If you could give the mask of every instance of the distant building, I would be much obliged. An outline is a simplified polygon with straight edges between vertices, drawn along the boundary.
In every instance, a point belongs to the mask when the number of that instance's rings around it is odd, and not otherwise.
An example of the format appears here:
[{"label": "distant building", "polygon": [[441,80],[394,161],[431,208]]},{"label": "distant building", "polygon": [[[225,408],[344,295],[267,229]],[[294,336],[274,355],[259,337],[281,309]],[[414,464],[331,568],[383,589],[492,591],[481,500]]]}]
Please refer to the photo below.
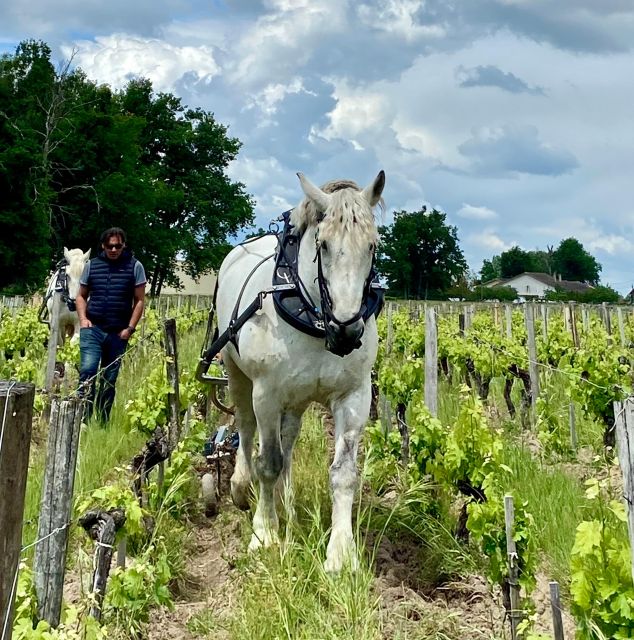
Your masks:
[{"label": "distant building", "polygon": [[211,296],[214,292],[216,281],[216,272],[211,272],[203,274],[196,280],[184,272],[182,267],[177,267],[176,274],[182,284],[182,288],[178,289],[168,285],[164,285],[161,290],[161,294],[178,295],[200,295]]},{"label": "distant building", "polygon": [[490,287],[495,287],[506,286],[514,288],[518,292],[518,297],[527,300],[544,298],[548,291],[554,291],[558,289],[578,293],[582,293],[591,290],[592,286],[584,282],[566,280],[562,280],[558,275],[553,276],[549,274],[536,272],[525,272],[511,278],[505,279],[499,278],[483,283],[483,286]]}]

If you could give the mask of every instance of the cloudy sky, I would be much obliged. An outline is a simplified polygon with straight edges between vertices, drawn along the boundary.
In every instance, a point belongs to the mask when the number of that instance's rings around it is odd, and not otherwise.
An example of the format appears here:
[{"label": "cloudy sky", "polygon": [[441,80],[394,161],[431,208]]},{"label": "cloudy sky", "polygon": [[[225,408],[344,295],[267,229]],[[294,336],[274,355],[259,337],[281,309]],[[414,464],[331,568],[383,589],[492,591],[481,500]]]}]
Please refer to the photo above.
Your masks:
[{"label": "cloudy sky", "polygon": [[472,269],[479,270],[483,260],[516,244],[525,249],[545,248],[573,235],[603,264],[602,281],[626,293],[634,282],[634,200],[632,196],[634,148],[634,2],[627,0],[225,0],[0,0],[0,51],[12,53],[20,39],[39,38],[48,42],[60,62],[77,50],[74,60],[93,79],[119,88],[135,75],[149,77],[157,90],[174,92],[187,104],[211,110],[245,144],[231,172],[257,200],[257,224],[262,225],[300,200],[297,170],[319,183],[334,178],[349,178],[365,185],[382,169],[386,170],[387,223],[395,210],[418,210],[423,203],[442,209],[457,228],[461,246]]}]

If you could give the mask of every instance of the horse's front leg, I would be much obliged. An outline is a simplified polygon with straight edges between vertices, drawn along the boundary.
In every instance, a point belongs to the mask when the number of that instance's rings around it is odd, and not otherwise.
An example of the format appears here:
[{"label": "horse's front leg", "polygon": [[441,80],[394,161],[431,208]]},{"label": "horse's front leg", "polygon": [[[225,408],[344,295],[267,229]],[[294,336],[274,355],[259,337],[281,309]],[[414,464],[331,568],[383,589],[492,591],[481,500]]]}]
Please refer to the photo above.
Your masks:
[{"label": "horse's front leg", "polygon": [[259,493],[257,506],[253,521],[253,534],[248,550],[255,550],[262,546],[266,547],[278,541],[278,532],[279,524],[275,504],[275,487],[283,467],[283,455],[280,432],[281,422],[281,410],[274,394],[264,385],[254,384],[253,401],[253,407],[257,422],[259,439],[259,453],[256,459],[256,473],[259,483]]},{"label": "horse's front leg", "polygon": [[371,388],[369,378],[367,384],[347,396],[333,402],[331,406],[335,423],[335,448],[334,459],[330,469],[330,477],[332,497],[332,529],[326,555],[325,570],[329,572],[339,572],[348,560],[352,568],[357,569],[358,561],[352,530],[352,507],[357,481],[357,469],[356,464],[359,438],[369,416],[371,397]]}]

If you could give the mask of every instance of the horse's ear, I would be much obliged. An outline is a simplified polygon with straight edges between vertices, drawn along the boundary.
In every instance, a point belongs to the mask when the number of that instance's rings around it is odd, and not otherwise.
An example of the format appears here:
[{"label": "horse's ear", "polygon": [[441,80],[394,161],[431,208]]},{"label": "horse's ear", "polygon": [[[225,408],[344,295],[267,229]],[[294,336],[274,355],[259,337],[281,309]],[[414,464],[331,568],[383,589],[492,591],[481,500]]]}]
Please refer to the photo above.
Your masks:
[{"label": "horse's ear", "polygon": [[363,195],[373,208],[380,200],[385,184],[385,173],[382,169],[378,174],[373,183],[365,188],[363,191]]},{"label": "horse's ear", "polygon": [[330,203],[331,196],[317,187],[307,178],[301,173],[297,173],[303,191],[306,196],[317,205],[318,209],[323,212],[327,210]]},{"label": "horse's ear", "polygon": [[63,250],[65,260],[69,263],[70,263],[70,256],[69,251],[66,246]]},{"label": "horse's ear", "polygon": [[83,254],[83,257],[84,261],[88,261],[90,257],[91,251],[91,249],[88,250],[88,251]]}]

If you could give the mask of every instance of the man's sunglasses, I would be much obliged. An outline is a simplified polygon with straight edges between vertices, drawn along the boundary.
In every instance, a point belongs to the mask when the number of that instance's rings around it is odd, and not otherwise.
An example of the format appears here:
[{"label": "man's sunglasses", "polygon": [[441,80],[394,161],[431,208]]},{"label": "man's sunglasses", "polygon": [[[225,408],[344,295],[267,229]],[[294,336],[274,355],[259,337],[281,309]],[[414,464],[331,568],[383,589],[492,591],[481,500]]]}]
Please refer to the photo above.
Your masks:
[{"label": "man's sunglasses", "polygon": [[118,250],[122,248],[124,244],[120,243],[116,243],[114,244],[107,244],[105,245],[107,249],[112,250]]}]

